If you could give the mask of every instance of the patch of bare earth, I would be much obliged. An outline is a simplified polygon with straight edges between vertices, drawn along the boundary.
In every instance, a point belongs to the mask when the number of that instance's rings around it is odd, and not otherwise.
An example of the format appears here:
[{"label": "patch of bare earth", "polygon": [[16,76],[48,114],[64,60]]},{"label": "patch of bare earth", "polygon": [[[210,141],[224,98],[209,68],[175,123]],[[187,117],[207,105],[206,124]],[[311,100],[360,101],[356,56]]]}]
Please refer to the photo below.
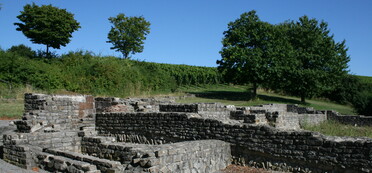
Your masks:
[{"label": "patch of bare earth", "polygon": [[229,165],[229,166],[222,170],[220,171],[223,173],[271,173],[261,168],[254,168],[246,166],[233,165]]}]

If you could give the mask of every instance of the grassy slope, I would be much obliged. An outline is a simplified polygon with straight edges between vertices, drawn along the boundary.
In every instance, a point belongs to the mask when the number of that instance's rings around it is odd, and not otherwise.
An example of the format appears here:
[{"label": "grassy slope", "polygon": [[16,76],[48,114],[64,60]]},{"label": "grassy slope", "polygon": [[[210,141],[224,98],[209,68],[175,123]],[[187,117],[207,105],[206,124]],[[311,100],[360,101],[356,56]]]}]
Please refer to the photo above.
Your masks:
[{"label": "grassy slope", "polygon": [[336,136],[350,136],[363,137],[367,137],[372,138],[372,126],[362,127],[357,127],[350,125],[346,125],[333,121],[327,121],[317,125],[313,126],[305,125],[304,129],[312,131],[316,131],[327,135]]},{"label": "grassy slope", "polygon": [[0,103],[0,119],[9,118],[19,118],[22,116],[24,108],[23,100],[1,100]]},{"label": "grassy slope", "polygon": [[296,104],[303,106],[309,107],[313,107],[318,110],[334,110],[343,114],[354,114],[353,110],[351,106],[343,105],[338,104],[327,101],[314,99],[312,100],[307,100],[307,104],[303,104],[300,102],[300,98],[295,97],[285,96],[260,90],[258,92],[258,99],[254,100],[250,100],[250,96],[247,91],[247,87],[242,86],[213,85],[215,86],[201,87],[185,87],[180,89],[180,91],[188,93],[196,94],[198,96],[194,98],[188,98],[184,100],[181,100],[178,102],[183,103],[210,102],[220,102],[226,104],[241,106],[249,106],[256,105],[273,103]]}]

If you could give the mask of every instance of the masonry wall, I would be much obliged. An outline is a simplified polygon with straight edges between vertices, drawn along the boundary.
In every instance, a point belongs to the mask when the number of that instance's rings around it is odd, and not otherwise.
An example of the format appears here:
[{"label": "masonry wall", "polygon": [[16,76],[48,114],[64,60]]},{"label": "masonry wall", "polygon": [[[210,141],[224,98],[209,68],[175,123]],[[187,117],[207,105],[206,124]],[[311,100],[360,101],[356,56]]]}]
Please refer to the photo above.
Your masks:
[{"label": "masonry wall", "polygon": [[67,151],[73,151],[78,152],[80,151],[81,137],[78,137],[78,133],[74,131],[66,131],[64,132],[42,133],[35,133],[15,134],[17,133],[6,134],[3,136],[4,142],[4,149],[3,160],[18,166],[26,169],[30,169],[35,166],[34,159],[31,155],[30,145],[32,149],[41,151],[44,148],[52,148],[59,149]]},{"label": "masonry wall", "polygon": [[30,145],[35,150],[41,150],[44,148],[51,148],[77,152],[80,152],[81,139],[78,135],[81,129],[87,126],[94,126],[94,116],[95,112],[94,105],[94,101],[92,96],[83,96],[79,95],[75,96],[59,95],[29,94],[25,94],[25,112],[22,120],[14,122],[18,129],[14,132],[9,132],[2,136],[4,144],[3,149],[4,153],[3,154],[4,160],[21,167],[30,169],[33,166],[35,166],[34,159],[31,155]]},{"label": "masonry wall", "polygon": [[23,116],[21,121],[16,121],[17,129],[20,132],[29,133],[40,129],[46,127],[53,128],[50,130],[65,130],[78,129],[80,126],[83,120],[94,119],[95,109],[94,104],[94,100],[92,96],[85,96],[79,95],[75,96],[59,95],[29,94],[25,94],[25,112]]},{"label": "masonry wall", "polygon": [[[156,139],[173,142],[182,141],[193,140],[216,139],[231,143],[235,162],[248,165],[252,165],[258,161],[265,163],[260,166],[280,170],[287,169],[291,169],[295,171],[308,169],[314,172],[347,170],[354,171],[372,171],[372,139],[368,138],[342,138],[325,136],[317,133],[306,131],[285,131],[266,126],[249,125],[234,121],[224,122],[211,119],[196,118],[184,113],[108,113],[108,114],[96,114],[96,127],[99,134],[111,136],[123,134],[143,136],[149,139]],[[283,168],[275,165],[281,165],[287,165]]]},{"label": "masonry wall", "polygon": [[360,126],[372,126],[372,116],[352,115],[341,115],[338,113],[334,111],[327,111],[327,115],[328,119],[337,121],[342,123],[345,124]]},{"label": "masonry wall", "polygon": [[219,119],[223,120],[231,118],[230,117],[230,111],[232,111],[236,110],[235,106],[229,105],[227,106],[220,103],[196,103],[194,104],[167,104],[159,105],[159,111],[162,112],[178,112],[195,113],[199,114],[201,117],[206,118]]},{"label": "masonry wall", "polygon": [[170,97],[148,98],[128,98],[126,99],[110,97],[108,98],[97,97],[96,99],[95,97],[95,108],[97,113],[108,112],[158,112],[159,110],[159,105],[162,104],[167,104],[174,103],[175,101],[175,97]]},{"label": "masonry wall", "polygon": [[212,140],[190,141],[169,144],[157,145],[113,142],[114,141],[107,138],[97,137],[84,137],[82,144],[82,152],[97,157],[121,162],[124,166],[126,171],[131,172],[203,172],[207,173],[216,171],[224,168],[231,163],[231,154],[230,145],[224,141]]}]

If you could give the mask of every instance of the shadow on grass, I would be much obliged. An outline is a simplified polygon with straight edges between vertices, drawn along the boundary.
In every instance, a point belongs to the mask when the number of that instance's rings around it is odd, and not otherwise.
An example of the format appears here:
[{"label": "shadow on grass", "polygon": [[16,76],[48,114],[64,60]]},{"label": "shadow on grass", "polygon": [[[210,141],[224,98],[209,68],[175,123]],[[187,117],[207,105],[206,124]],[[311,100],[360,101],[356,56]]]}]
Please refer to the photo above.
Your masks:
[{"label": "shadow on grass", "polygon": [[[189,92],[190,94],[194,94],[198,97],[202,98],[213,99],[225,100],[234,101],[249,101],[253,99],[253,95],[249,92],[237,91],[208,91],[204,92]],[[296,104],[302,104],[302,102],[301,101],[292,99],[284,98],[277,96],[271,96],[260,94],[256,96],[261,100],[276,103]]]}]

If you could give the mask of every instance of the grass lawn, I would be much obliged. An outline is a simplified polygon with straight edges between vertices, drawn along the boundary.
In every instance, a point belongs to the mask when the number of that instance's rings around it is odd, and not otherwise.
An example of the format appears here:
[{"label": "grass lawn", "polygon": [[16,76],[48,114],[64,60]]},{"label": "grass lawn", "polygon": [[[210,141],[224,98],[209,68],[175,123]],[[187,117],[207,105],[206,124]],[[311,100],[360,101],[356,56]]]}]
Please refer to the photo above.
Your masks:
[{"label": "grass lawn", "polygon": [[186,87],[180,88],[181,92],[189,93],[198,95],[194,98],[189,98],[182,100],[177,101],[180,103],[186,103],[209,102],[219,102],[224,104],[240,106],[248,106],[266,104],[272,103],[295,104],[306,107],[313,107],[318,110],[334,110],[342,114],[347,114],[349,115],[354,114],[352,106],[342,105],[338,104],[327,101],[314,99],[310,100],[306,100],[306,104],[303,104],[298,97],[285,96],[273,93],[268,92],[263,90],[258,90],[258,98],[255,100],[251,100],[251,97],[248,91],[247,93],[248,86],[240,86],[218,85],[212,85],[214,86],[200,87]]},{"label": "grass lawn", "polygon": [[306,125],[303,128],[307,130],[320,132],[320,133],[332,136],[344,136],[363,137],[367,137],[372,138],[372,128],[371,126],[363,127],[357,127],[350,125],[345,125],[338,122],[332,121],[328,121],[324,122],[319,125],[312,126]]},{"label": "grass lawn", "polygon": [[0,100],[0,119],[17,119],[21,118],[23,114],[24,108],[23,100]]}]

